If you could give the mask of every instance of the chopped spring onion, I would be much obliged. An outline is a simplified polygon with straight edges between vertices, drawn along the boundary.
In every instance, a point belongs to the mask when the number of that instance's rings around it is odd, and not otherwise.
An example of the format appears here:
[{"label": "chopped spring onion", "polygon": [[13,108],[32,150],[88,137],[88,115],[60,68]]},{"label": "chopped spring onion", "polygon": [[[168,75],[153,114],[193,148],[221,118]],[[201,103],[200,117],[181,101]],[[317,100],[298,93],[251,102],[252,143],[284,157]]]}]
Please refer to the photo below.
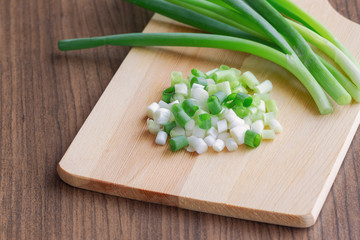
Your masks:
[{"label": "chopped spring onion", "polygon": [[247,130],[245,134],[245,141],[244,139],[245,144],[251,147],[255,148],[259,146],[261,142],[261,137],[259,133],[249,130]]},{"label": "chopped spring onion", "polygon": [[190,99],[187,99],[183,101],[182,106],[185,112],[191,117],[193,117],[196,112],[199,108],[195,103],[194,101]]},{"label": "chopped spring onion", "polygon": [[[212,85],[204,86],[198,83],[193,82],[190,95],[182,95],[184,99],[181,102],[177,100],[167,103],[162,100],[157,103],[152,103],[148,106],[147,111],[148,117],[152,116],[154,120],[150,118],[147,120],[148,126],[150,132],[157,135],[155,142],[160,145],[165,145],[168,135],[173,139],[169,141],[174,146],[170,146],[173,151],[187,147],[180,144],[179,139],[187,138],[188,144],[187,151],[201,154],[207,151],[208,147],[212,147],[214,151],[221,151],[226,147],[230,152],[238,149],[238,145],[244,144],[246,140],[246,132],[250,130],[259,134],[261,139],[261,134],[265,133],[264,139],[273,139],[272,134],[281,131],[281,125],[276,120],[276,112],[269,112],[269,110],[278,112],[268,93],[260,93],[257,95],[251,95],[241,92],[231,92],[228,94],[224,91],[217,89],[218,85],[228,86],[230,81],[235,81],[230,77],[226,77],[229,71],[235,74],[237,79],[241,79],[241,71],[224,65],[216,70],[218,81],[224,81],[213,85],[217,87],[210,96],[209,92]],[[197,79],[203,78],[202,82],[215,78],[215,73],[210,76],[196,68],[189,77],[184,80],[181,72],[172,72],[172,81],[176,92],[174,95],[181,94],[182,88],[189,92],[189,86],[195,74]],[[267,85],[259,82],[255,88]],[[269,131],[264,130],[264,125],[271,127]],[[239,82],[240,86],[245,88],[245,83]],[[227,80],[220,80],[219,76],[223,76]],[[227,72],[224,75],[220,74],[222,72]],[[257,141],[253,145],[257,145]]]},{"label": "chopped spring onion", "polygon": [[174,152],[184,148],[188,145],[188,139],[183,135],[179,135],[181,136],[177,136],[170,139],[169,144],[172,151],[174,151]]},{"label": "chopped spring onion", "polygon": [[216,136],[215,138],[213,135],[209,135],[205,137],[204,140],[209,147],[212,147],[216,140]]},{"label": "chopped spring onion", "polygon": [[271,140],[275,139],[275,131],[273,130],[263,130],[262,133],[262,139],[267,140]]},{"label": "chopped spring onion", "polygon": [[207,103],[208,108],[210,112],[210,113],[215,115],[221,112],[222,108],[222,107],[219,100],[216,96],[212,96],[208,98]]},{"label": "chopped spring onion", "polygon": [[270,128],[276,132],[274,133],[278,133],[282,132],[283,129],[281,125],[278,121],[279,120],[274,119],[270,121]]},{"label": "chopped spring onion", "polygon": [[184,128],[183,128],[179,126],[178,127],[174,127],[170,132],[170,137],[174,137],[178,136],[185,135],[185,131]]},{"label": "chopped spring onion", "polygon": [[273,86],[271,82],[272,81],[266,80],[265,81],[255,87],[254,91],[255,93],[264,94],[270,92],[273,88]]},{"label": "chopped spring onion", "polygon": [[219,152],[220,152],[225,148],[225,144],[223,140],[219,139],[217,139],[214,143],[212,147],[214,151]]},{"label": "chopped spring onion", "polygon": [[232,151],[236,151],[238,148],[238,146],[236,142],[233,138],[227,138],[225,141],[226,148],[231,152]]},{"label": "chopped spring onion", "polygon": [[159,104],[155,102],[154,102],[148,106],[147,109],[147,116],[150,118],[154,118],[154,115],[156,111],[160,108]]},{"label": "chopped spring onion", "polygon": [[251,125],[251,131],[255,132],[259,134],[261,134],[264,128],[264,124],[262,120],[258,120],[254,122]]},{"label": "chopped spring onion", "polygon": [[278,109],[275,101],[276,100],[270,99],[265,101],[266,111],[268,112],[272,112],[276,114],[278,113]]},{"label": "chopped spring onion", "polygon": [[173,87],[170,87],[164,90],[162,94],[162,100],[167,103],[170,103],[171,99],[175,93],[175,87],[171,86]]},{"label": "chopped spring onion", "polygon": [[173,114],[176,121],[180,126],[185,127],[186,123],[190,121],[191,119],[186,113],[180,105],[181,104],[175,103],[171,108],[171,113]]},{"label": "chopped spring onion", "polygon": [[169,135],[172,129],[174,129],[176,127],[176,123],[177,122],[174,121],[170,122],[164,125],[164,131]]},{"label": "chopped spring onion", "polygon": [[166,142],[168,135],[167,133],[163,131],[159,131],[156,137],[156,141],[155,139],[156,144],[161,145],[165,145],[166,143]]},{"label": "chopped spring onion", "polygon": [[190,85],[193,86],[194,84],[198,84],[203,86],[206,87],[207,87],[208,83],[206,79],[203,77],[193,77],[191,80],[191,81]]},{"label": "chopped spring onion", "polygon": [[199,115],[199,120],[198,118],[199,123],[199,127],[206,130],[211,128],[211,118],[210,114],[206,113]]}]

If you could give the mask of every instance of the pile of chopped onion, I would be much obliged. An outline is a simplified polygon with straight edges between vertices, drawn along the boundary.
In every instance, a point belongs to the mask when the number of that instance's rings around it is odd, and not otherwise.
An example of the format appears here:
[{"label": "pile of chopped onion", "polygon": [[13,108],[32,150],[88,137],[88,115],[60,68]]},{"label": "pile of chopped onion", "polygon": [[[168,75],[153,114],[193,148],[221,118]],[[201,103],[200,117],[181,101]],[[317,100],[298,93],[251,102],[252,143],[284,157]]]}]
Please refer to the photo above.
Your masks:
[{"label": "pile of chopped onion", "polygon": [[171,86],[163,91],[161,100],[150,104],[147,108],[147,123],[149,131],[156,136],[155,142],[159,145],[165,145],[169,136],[169,144],[172,151],[177,151],[184,148],[190,152],[205,153],[210,146],[215,152],[220,152],[226,147],[228,151],[235,151],[242,144],[255,148],[259,146],[262,140],[274,140],[276,133],[282,132],[282,127],[276,119],[278,109],[274,100],[269,97],[273,86],[270,80],[266,80],[260,83],[256,77],[249,71],[242,74],[240,70],[223,65],[206,73],[194,68],[187,79],[182,78],[182,72],[171,72]]}]

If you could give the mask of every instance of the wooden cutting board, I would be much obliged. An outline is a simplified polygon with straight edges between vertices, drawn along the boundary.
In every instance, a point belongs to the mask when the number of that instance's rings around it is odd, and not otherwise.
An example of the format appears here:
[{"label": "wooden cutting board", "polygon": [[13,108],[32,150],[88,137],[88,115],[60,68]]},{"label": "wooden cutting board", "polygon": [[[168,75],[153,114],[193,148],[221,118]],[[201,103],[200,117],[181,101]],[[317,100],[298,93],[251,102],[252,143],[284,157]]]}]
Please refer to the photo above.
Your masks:
[{"label": "wooden cutting board", "polygon": [[[359,124],[359,103],[341,107],[336,106],[333,114],[325,116],[319,115],[313,100],[298,80],[281,67],[260,58],[237,52],[213,49],[162,47],[163,48],[133,48],[115,75],[58,165],[58,173],[63,180],[72,186],[128,198],[180,207],[193,210],[251,220],[297,227],[307,227],[313,225],[317,218]],[[278,135],[274,141],[264,141],[255,151],[242,145],[238,151],[215,153],[211,150],[202,155],[192,154],[185,151],[172,153],[168,146],[157,146],[154,142],[155,136],[148,133],[146,125],[146,107],[151,103],[160,99],[161,91],[170,85],[170,73],[175,70],[180,71],[187,75],[194,66],[206,72],[222,64],[251,71],[261,80],[270,79],[275,87],[271,95],[276,101],[280,110],[278,117],[284,128],[283,134]],[[360,36],[360,27],[339,15],[326,0],[296,0],[296,2],[330,28],[359,60],[360,54],[358,40]],[[193,29],[155,14],[144,32],[160,32],[195,31]]]}]

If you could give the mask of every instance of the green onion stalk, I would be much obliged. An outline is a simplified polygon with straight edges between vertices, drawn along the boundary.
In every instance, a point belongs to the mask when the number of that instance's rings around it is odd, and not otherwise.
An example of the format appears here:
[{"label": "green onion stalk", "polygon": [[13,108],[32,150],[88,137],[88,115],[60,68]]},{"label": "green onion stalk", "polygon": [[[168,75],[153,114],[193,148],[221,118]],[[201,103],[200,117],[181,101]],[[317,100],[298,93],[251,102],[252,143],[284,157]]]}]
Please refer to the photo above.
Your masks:
[{"label": "green onion stalk", "polygon": [[[351,97],[356,101],[360,101],[360,73],[357,62],[333,35],[323,26],[290,1],[286,0],[200,0],[196,1],[184,0],[125,0],[137,5],[213,34],[184,33],[130,34],[125,34],[91,38],[73,39],[59,41],[59,49],[65,51],[97,47],[105,45],[132,46],[180,46],[218,48],[239,51],[256,55],[280,65],[295,75],[302,83],[312,96],[321,114],[331,113],[333,109],[323,89],[340,105],[347,104],[351,101]],[[334,66],[314,53],[307,41],[318,48],[330,57],[344,71],[345,75]],[[299,24],[281,15],[278,11],[291,18],[303,24]],[[193,79],[200,83],[202,79]]]},{"label": "green onion stalk", "polygon": [[[256,36],[265,40],[269,40],[265,34],[252,22],[248,20],[244,14],[237,13],[234,9],[225,7],[225,3],[218,0],[214,0],[210,2],[206,0],[199,0],[195,1],[191,0],[166,0],[187,8],[205,16],[210,17],[219,16],[217,19],[222,22],[232,25],[234,27],[247,31],[245,27],[240,25],[245,25],[252,29],[251,33],[256,32]],[[360,70],[348,56],[330,41],[322,37],[313,31],[289,19],[286,19],[290,25],[292,25],[302,36],[305,40],[321,50],[339,65],[357,87],[360,87]],[[338,79],[333,75],[337,81]],[[216,5],[222,3],[222,5]]]},{"label": "green onion stalk", "polygon": [[255,55],[264,58],[277,64],[283,67],[296,76],[310,93],[319,109],[321,114],[327,114],[332,113],[333,109],[326,95],[320,86],[301,62],[294,56],[285,54],[280,51],[265,45],[249,40],[226,36],[209,34],[195,33],[132,33],[128,34],[124,34],[98,37],[78,39],[61,40],[58,44],[59,49],[63,51],[76,50],[97,47],[106,45],[127,46],[179,46],[196,47],[217,48],[238,51]]}]

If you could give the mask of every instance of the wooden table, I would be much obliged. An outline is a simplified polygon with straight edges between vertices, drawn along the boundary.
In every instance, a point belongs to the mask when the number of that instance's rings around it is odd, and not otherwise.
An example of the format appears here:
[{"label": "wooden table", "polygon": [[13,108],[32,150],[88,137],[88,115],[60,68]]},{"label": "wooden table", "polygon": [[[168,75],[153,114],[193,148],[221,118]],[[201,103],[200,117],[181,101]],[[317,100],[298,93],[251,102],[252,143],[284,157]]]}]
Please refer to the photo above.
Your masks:
[{"label": "wooden table", "polygon": [[[125,47],[109,47],[75,52],[63,53],[58,51],[56,44],[59,39],[88,36],[105,35],[129,32],[140,32],[153,14],[120,0],[114,1],[109,0],[95,1],[76,0],[48,1],[44,0],[32,1],[19,0],[15,1],[0,0],[0,127],[0,239],[70,239],[74,238],[101,239],[267,239],[360,239],[360,130],[357,132],[317,222],[313,227],[306,229],[297,229],[247,221],[125,199],[73,188],[60,180],[56,172],[56,166],[129,50]],[[331,0],[333,6],[343,14],[360,23],[360,6],[356,0]]]}]

